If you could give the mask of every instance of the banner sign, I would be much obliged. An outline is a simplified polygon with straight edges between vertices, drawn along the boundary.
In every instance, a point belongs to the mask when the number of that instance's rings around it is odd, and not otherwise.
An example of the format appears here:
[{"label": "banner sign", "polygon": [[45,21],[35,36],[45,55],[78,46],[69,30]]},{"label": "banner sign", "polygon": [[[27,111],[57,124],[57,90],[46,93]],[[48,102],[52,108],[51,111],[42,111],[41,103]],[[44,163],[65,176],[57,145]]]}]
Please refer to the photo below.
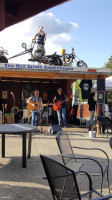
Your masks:
[{"label": "banner sign", "polygon": [[103,68],[91,69],[83,67],[66,66],[45,65],[43,63],[42,65],[36,64],[38,65],[30,64],[20,64],[16,63],[18,64],[14,63],[0,63],[0,70],[5,69],[16,69],[21,71],[21,70],[23,71],[24,70],[28,71],[26,70],[30,71],[28,70],[41,70],[46,71],[46,72],[50,70],[54,71],[58,71],[69,72],[67,73],[71,72],[82,73],[93,74],[100,73],[101,76],[101,73],[104,73],[104,75],[111,75],[111,69]]},{"label": "banner sign", "polygon": [[1,63],[0,66],[0,68],[11,69],[34,69],[49,70],[55,70],[70,71],[74,71],[74,67],[70,66],[72,67],[66,66],[57,66],[43,65],[38,65],[26,64],[28,65],[24,64],[17,64],[5,63]]}]

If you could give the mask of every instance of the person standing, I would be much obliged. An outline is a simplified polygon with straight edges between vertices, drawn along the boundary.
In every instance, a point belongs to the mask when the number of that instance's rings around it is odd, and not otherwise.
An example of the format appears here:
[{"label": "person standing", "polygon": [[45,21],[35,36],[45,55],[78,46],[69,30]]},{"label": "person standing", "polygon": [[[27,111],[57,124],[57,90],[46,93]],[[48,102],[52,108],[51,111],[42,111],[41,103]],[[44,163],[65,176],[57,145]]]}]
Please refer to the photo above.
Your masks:
[{"label": "person standing", "polygon": [[48,35],[44,32],[43,28],[45,28],[43,26],[39,26],[39,32],[35,34],[35,35],[32,41],[34,41],[37,45],[37,51],[36,49],[34,55],[38,54],[36,55],[40,56],[44,56],[45,54],[45,48],[44,47],[46,39],[46,35]]},{"label": "person standing", "polygon": [[31,96],[27,101],[28,105],[32,108],[31,114],[32,112],[32,125],[37,126],[39,121],[40,116],[43,104],[42,103],[42,99],[39,95],[39,91],[37,88],[34,92],[34,96]]},{"label": "person standing", "polygon": [[[53,99],[54,106],[53,104],[54,110],[56,108],[57,109],[58,123],[60,125],[62,125],[61,121],[62,121],[63,118],[63,123],[65,128],[67,126],[66,113],[67,107],[67,103],[66,102],[70,99],[66,98],[66,96],[62,93],[62,89],[60,88],[58,88],[57,93]],[[57,105],[59,105],[59,109],[58,106]]]},{"label": "person standing", "polygon": [[93,125],[94,114],[95,110],[96,102],[94,99],[95,93],[94,92],[90,92],[89,99],[88,97],[88,102],[90,114],[89,127],[90,130]]}]

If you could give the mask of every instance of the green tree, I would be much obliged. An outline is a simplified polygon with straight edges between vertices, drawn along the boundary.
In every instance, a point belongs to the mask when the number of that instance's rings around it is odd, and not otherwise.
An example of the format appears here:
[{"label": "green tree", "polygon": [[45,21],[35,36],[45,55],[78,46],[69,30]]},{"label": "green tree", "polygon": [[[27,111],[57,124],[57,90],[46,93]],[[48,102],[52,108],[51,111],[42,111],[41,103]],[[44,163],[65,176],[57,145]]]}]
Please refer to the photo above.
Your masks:
[{"label": "green tree", "polygon": [[74,86],[72,83],[72,90],[76,89],[75,90],[75,97],[76,101],[82,102],[81,91],[80,87],[79,86],[81,80],[76,80],[75,83],[75,88],[73,88]]},{"label": "green tree", "polygon": [[105,64],[105,68],[112,68],[112,55],[108,60],[109,61]]},{"label": "green tree", "polygon": [[75,98],[81,102],[82,102],[81,91],[80,87],[79,86],[81,80],[77,80],[75,83]]}]

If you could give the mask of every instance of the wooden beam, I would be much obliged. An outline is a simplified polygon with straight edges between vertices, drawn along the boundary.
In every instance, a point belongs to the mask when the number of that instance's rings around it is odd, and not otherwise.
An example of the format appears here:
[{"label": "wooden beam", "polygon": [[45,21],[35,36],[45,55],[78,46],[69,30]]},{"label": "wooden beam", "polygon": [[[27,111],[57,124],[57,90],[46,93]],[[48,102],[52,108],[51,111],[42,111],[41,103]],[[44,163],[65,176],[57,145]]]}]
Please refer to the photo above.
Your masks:
[{"label": "wooden beam", "polygon": [[[0,70],[0,77],[3,78],[3,77],[6,78],[8,77],[13,78],[22,78],[26,79],[30,78],[35,79],[35,78],[42,79],[40,78],[47,79],[60,79],[73,80],[71,81],[78,79],[86,79],[97,80],[99,76],[98,75],[97,73],[93,74],[80,74],[76,73],[78,74],[70,73],[62,73],[44,72],[40,71],[42,72],[30,71],[31,72],[27,71],[23,71],[7,70]],[[107,77],[107,75],[106,75],[102,77]]]},{"label": "wooden beam", "polygon": [[5,27],[5,0],[0,0],[0,31],[4,29]]}]

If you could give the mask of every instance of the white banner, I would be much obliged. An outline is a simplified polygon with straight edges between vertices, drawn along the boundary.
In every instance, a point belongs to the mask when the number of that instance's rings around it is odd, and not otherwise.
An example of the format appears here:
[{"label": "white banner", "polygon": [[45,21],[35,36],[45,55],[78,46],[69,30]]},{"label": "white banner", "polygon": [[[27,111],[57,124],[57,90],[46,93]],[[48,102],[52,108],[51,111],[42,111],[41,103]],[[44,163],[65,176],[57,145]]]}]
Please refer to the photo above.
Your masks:
[{"label": "white banner", "polygon": [[26,64],[28,65],[24,64],[18,64],[4,63],[0,63],[0,68],[11,69],[32,69],[30,70],[34,69],[47,70],[55,70],[70,71],[74,71],[75,68],[71,66],[72,67],[66,66],[57,66],[43,65],[38,65]]}]

